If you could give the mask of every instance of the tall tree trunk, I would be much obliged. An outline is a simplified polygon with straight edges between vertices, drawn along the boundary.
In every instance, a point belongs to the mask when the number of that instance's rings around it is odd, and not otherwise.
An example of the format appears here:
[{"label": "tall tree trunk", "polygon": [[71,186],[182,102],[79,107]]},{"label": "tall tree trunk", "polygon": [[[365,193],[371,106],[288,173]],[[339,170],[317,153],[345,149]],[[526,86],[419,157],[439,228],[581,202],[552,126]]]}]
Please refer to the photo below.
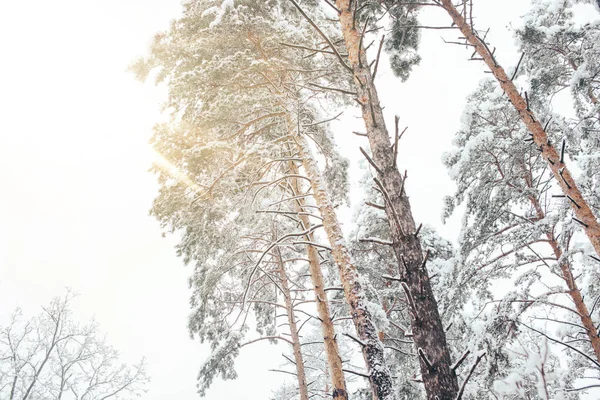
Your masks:
[{"label": "tall tree trunk", "polygon": [[295,363],[299,391],[301,400],[308,400],[309,398],[303,358],[301,350],[301,346],[291,297],[290,292],[288,279],[285,270],[283,259],[279,248],[276,248],[276,256],[279,268],[279,272],[281,287],[283,293],[290,332]]},{"label": "tall tree trunk", "polygon": [[[309,263],[309,271],[315,296],[318,315],[321,321],[322,332],[325,351],[329,368],[333,391],[332,396],[334,400],[347,400],[348,397],[342,363],[333,323],[330,314],[323,274],[321,269],[321,265],[317,249],[311,245],[306,246]],[[305,202],[304,198],[298,198],[294,203],[295,208],[302,223],[304,230],[308,230],[312,225],[309,218],[306,214]],[[292,181],[294,195],[297,196],[302,193],[298,180],[294,178]],[[289,164],[291,175],[299,175],[298,168],[292,160]],[[314,235],[311,233],[305,237],[308,242],[314,242]]]},{"label": "tall tree trunk", "polygon": [[457,27],[490,69],[511,102],[519,114],[523,122],[533,137],[534,142],[541,151],[542,157],[547,161],[548,165],[564,194],[569,198],[572,209],[588,237],[598,256],[600,256],[600,224],[593,213],[576,184],[572,176],[555,148],[550,141],[544,128],[528,105],[504,70],[497,62],[489,48],[475,33],[472,27],[458,11],[450,0],[440,0],[444,8],[448,13]]},{"label": "tall tree trunk", "polygon": [[[307,175],[311,182],[314,197],[323,219],[323,225],[332,249],[332,254],[337,266],[346,301],[350,308],[351,314],[362,349],[363,356],[367,367],[374,400],[395,399],[390,373],[384,362],[384,348],[378,337],[378,331],[367,308],[364,291],[360,281],[356,266],[352,262],[332,203],[315,159],[303,135],[297,134],[295,138],[302,163]],[[296,126],[289,120],[290,127]]]},{"label": "tall tree trunk", "polygon": [[384,118],[365,51],[362,47],[361,33],[357,32],[352,5],[357,1],[337,0],[336,5],[340,11],[339,18],[357,93],[357,100],[360,104],[374,161],[377,166],[377,173],[386,202],[386,212],[390,226],[393,248],[398,261],[404,288],[411,308],[411,318],[413,337],[418,352],[422,376],[428,399],[454,400],[459,392],[456,374],[451,367],[451,360],[441,319],[425,265],[425,261],[419,238],[415,234],[416,230],[408,198],[403,191],[403,179],[396,165],[395,154],[385,123]]},{"label": "tall tree trunk", "polygon": [[[559,264],[563,278],[569,290],[568,293],[572,300],[578,313],[582,324],[591,343],[594,352],[598,361],[600,362],[600,338],[597,329],[592,320],[587,306],[584,301],[573,275],[570,263],[567,259],[562,259],[563,252],[557,240],[551,232],[546,232],[545,235]],[[532,196],[530,200],[536,212],[536,216],[541,220],[546,216],[538,199]]]}]

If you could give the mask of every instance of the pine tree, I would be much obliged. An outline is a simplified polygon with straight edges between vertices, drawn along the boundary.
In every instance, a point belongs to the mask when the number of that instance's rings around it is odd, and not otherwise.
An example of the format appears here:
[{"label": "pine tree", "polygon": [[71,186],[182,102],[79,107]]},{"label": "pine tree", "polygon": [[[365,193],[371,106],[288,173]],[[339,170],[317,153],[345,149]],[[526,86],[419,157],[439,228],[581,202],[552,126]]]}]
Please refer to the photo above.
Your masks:
[{"label": "pine tree", "polygon": [[600,161],[600,106],[598,98],[600,94],[600,81],[598,77],[600,73],[600,13],[595,14],[595,21],[583,24],[575,22],[574,7],[586,2],[576,1],[566,1],[552,6],[546,1],[539,0],[534,2],[532,7],[524,18],[524,26],[515,33],[524,56],[520,72],[530,79],[530,96],[546,102],[565,89],[570,89],[576,116],[564,129],[568,155],[577,162],[582,171],[578,177],[578,182],[586,198],[597,215],[600,208],[600,172],[598,168]]},{"label": "pine tree", "polygon": [[[500,280],[512,279],[515,287],[498,304],[495,317],[504,327],[500,331],[512,330],[514,338],[528,343],[529,351],[537,337],[550,342],[543,352],[545,360],[555,364],[554,376],[562,369],[552,356],[552,349],[569,351],[571,368],[556,383],[540,375],[534,380],[521,379],[524,366],[516,367],[520,361],[506,356],[511,353],[524,354],[523,350],[514,348],[514,339],[496,345],[501,351],[504,369],[516,368],[507,381],[498,381],[496,387],[501,391],[518,383],[523,391],[532,388],[542,399],[548,396],[534,387],[543,387],[546,391],[564,394],[576,391],[567,386],[591,367],[597,367],[599,339],[593,316],[584,299],[597,297],[597,273],[587,257],[577,257],[579,251],[572,243],[578,223],[569,219],[569,207],[575,200],[564,196],[549,196],[555,187],[554,181],[547,173],[547,166],[524,127],[519,124],[519,115],[503,98],[503,92],[487,80],[469,100],[464,119],[464,125],[455,142],[460,149],[447,157],[446,162],[459,186],[456,199],[467,204],[461,247],[464,265],[472,266],[462,282],[477,280],[472,287],[480,287],[481,306],[497,302],[490,288]],[[550,122],[544,127],[551,143],[569,143],[568,154],[583,166],[579,180],[581,189],[592,208],[597,203],[592,188],[596,173],[587,161],[598,156],[590,131],[597,122],[596,89],[587,64],[596,57],[597,29],[593,23],[579,26],[573,21],[572,2],[536,1],[517,33],[523,56],[512,77],[523,77],[528,90],[527,107],[536,110],[537,118]],[[572,121],[549,111],[552,98],[565,88],[571,88],[578,120]],[[553,335],[549,327],[567,323]],[[551,314],[540,319],[540,308]],[[577,339],[582,333],[588,340]]]},{"label": "pine tree", "polygon": [[[448,199],[447,216],[457,204],[464,203],[466,207],[460,245],[462,267],[458,285],[475,293],[475,308],[490,315],[483,317],[493,322],[496,338],[491,339],[500,352],[499,358],[487,360],[491,377],[510,366],[508,352],[502,348],[514,344],[518,337],[517,332],[529,329],[530,319],[543,327],[548,321],[582,327],[589,340],[573,344],[581,353],[594,355],[598,339],[597,332],[575,277],[585,277],[590,271],[576,267],[575,253],[571,248],[573,223],[566,218],[570,209],[566,204],[553,200],[549,194],[554,181],[535,147],[531,142],[514,109],[507,103],[492,81],[486,80],[470,98],[463,119],[463,128],[455,138],[456,150],[446,156],[445,162],[458,186],[454,199]],[[504,295],[493,289],[499,283],[509,281],[514,288]],[[576,336],[577,332],[564,328],[563,337]],[[553,316],[539,319],[539,307]],[[490,313],[484,308],[498,303],[497,308]],[[561,132],[553,128],[550,133],[555,137]],[[505,343],[496,339],[505,336]],[[535,104],[541,110],[542,104]]]},{"label": "pine tree", "polygon": [[[392,248],[390,231],[383,205],[385,201],[381,194],[371,186],[372,178],[369,173],[361,180],[366,196],[364,204],[356,209],[355,215],[356,231],[352,233],[352,254],[360,268],[361,275],[366,277],[369,301],[381,311],[372,313],[379,316],[377,325],[380,329],[379,335],[386,349],[386,362],[396,379],[395,388],[399,398],[417,399],[424,396],[422,388],[417,355],[414,350],[414,341],[412,340],[410,307],[405,294],[396,277],[399,273],[396,258]],[[427,258],[428,269],[433,288],[437,296],[441,316],[444,321],[452,321],[462,304],[457,301],[455,279],[455,251],[451,243],[440,237],[432,227],[424,226],[420,228],[419,237]],[[462,354],[466,349],[462,346],[456,346],[448,342],[454,353]],[[447,332],[455,333],[456,329],[447,323],[445,328]]]},{"label": "pine tree", "polygon": [[[441,320],[425,264],[424,256],[403,184],[404,180],[396,164],[394,147],[391,143],[377,96],[370,64],[367,60],[363,41],[368,19],[360,26],[360,3],[343,0],[336,1],[335,10],[339,19],[345,50],[348,54],[346,61],[324,31],[306,13],[295,1],[290,0],[318,31],[328,45],[328,50],[334,53],[339,61],[352,75],[356,92],[355,99],[360,105],[372,153],[372,159],[367,156],[377,175],[376,183],[386,199],[385,208],[390,227],[393,248],[397,258],[398,268],[402,273],[400,278],[411,309],[411,325],[424,383],[428,398],[453,399],[457,397],[459,390],[455,373],[451,368],[450,354]],[[390,376],[386,371],[381,380],[373,386],[375,399],[393,398]],[[373,347],[375,358],[383,360],[384,356],[380,345]]]},{"label": "pine tree", "polygon": [[532,108],[527,95],[521,95],[515,85],[502,66],[498,64],[490,47],[481,37],[465,16],[467,12],[467,2],[463,3],[463,13],[459,12],[451,0],[434,1],[447,11],[453,22],[465,37],[467,42],[484,61],[521,118],[522,122],[527,128],[535,144],[539,148],[541,155],[547,163],[563,193],[571,199],[571,207],[575,215],[574,220],[578,222],[588,237],[598,257],[600,257],[600,223],[591,208],[585,196],[581,191],[565,163],[564,152],[558,151],[555,145],[551,140],[537,112]]},{"label": "pine tree", "polygon": [[[297,73],[318,76],[324,71],[314,66],[314,61],[298,62],[285,54],[289,46],[280,45],[279,41],[292,43],[297,31],[291,32],[278,15],[282,11],[275,3],[250,2],[234,7],[226,2],[211,8],[204,2],[188,3],[183,18],[174,23],[169,34],[157,37],[150,58],[133,67],[142,73],[160,66],[159,79],[169,79],[170,95],[168,105],[175,110],[175,115],[189,126],[189,131],[175,138],[160,137],[155,140],[157,150],[167,159],[174,169],[195,182],[207,182],[192,197],[180,181],[182,195],[174,196],[170,187],[162,192],[161,209],[154,214],[176,230],[185,229],[187,234],[179,246],[187,261],[204,255],[202,276],[216,269],[208,263],[211,254],[236,254],[236,247],[224,248],[223,244],[235,243],[236,239],[220,237],[212,231],[221,226],[227,230],[224,235],[231,235],[232,218],[240,219],[239,232],[248,227],[250,222],[241,220],[244,210],[234,206],[237,198],[244,197],[248,187],[258,187],[254,199],[260,192],[282,187],[293,190],[279,204],[292,200],[295,208],[281,212],[304,226],[305,241],[296,244],[306,246],[328,353],[334,397],[342,399],[347,396],[331,318],[327,314],[327,298],[317,273],[320,267],[312,236],[313,228],[306,226],[313,206],[300,200],[311,195],[296,186],[295,181],[312,179],[299,172],[295,163],[306,159],[295,154],[299,141],[305,140],[295,132],[296,120],[305,128],[303,133],[310,136],[330,161],[325,172],[340,179],[331,180],[324,190],[335,195],[343,194],[345,178],[342,171],[345,165],[332,149],[330,139],[314,116],[313,108],[303,106],[297,109],[293,118],[290,110],[298,101],[286,84],[292,87],[299,83],[291,77]],[[232,278],[245,280],[243,293],[231,294],[237,298],[250,299],[250,284],[257,276],[259,259],[256,266],[232,272]],[[268,172],[284,164],[291,172],[279,178],[262,179]],[[217,343],[211,360],[221,362],[226,354],[236,355]],[[203,320],[193,321],[192,331],[211,329],[210,335],[219,336]],[[227,336],[220,341],[227,341],[225,348],[239,347],[239,339]],[[219,367],[209,363],[203,371],[210,374]],[[262,203],[264,213],[279,213]],[[227,333],[227,327],[216,324],[216,330]],[[223,373],[225,377],[234,376],[229,367]],[[216,188],[226,188],[215,199]],[[245,123],[234,119],[237,115],[243,116]],[[165,176],[160,180],[167,184],[171,176]],[[203,277],[199,285],[208,287]]]}]

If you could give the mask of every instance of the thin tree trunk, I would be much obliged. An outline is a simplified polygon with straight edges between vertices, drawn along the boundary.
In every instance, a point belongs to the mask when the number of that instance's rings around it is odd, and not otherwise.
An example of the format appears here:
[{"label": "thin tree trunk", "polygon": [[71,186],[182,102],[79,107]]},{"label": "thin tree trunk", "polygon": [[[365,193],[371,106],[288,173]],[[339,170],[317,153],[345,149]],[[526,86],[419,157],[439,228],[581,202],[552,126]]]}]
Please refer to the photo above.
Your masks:
[{"label": "thin tree trunk", "polygon": [[[584,301],[573,275],[570,263],[567,259],[562,259],[563,252],[559,244],[554,236],[551,232],[546,232],[545,234],[556,258],[559,264],[563,278],[569,290],[568,293],[574,303],[582,324],[585,327],[586,333],[591,343],[594,352],[598,361],[600,362],[600,338],[597,330],[592,320],[587,306]],[[530,200],[536,212],[537,218],[541,219],[545,218],[545,214],[537,198],[532,197]]]},{"label": "thin tree trunk", "polygon": [[497,62],[486,44],[473,32],[473,28],[463,17],[454,6],[451,0],[440,0],[443,6],[464,36],[490,69],[511,102],[519,114],[526,127],[532,135],[534,142],[541,151],[542,156],[546,161],[563,192],[569,199],[574,213],[582,226],[598,256],[600,256],[600,224],[593,213],[576,184],[571,174],[565,165],[556,149],[550,141],[544,128],[533,112],[529,108],[527,102],[521,95],[505,71]]},{"label": "thin tree trunk", "polygon": [[276,251],[277,260],[279,267],[279,272],[281,287],[283,292],[286,311],[289,326],[296,369],[296,373],[298,382],[298,386],[301,400],[308,400],[309,398],[303,356],[301,350],[301,346],[290,292],[288,279],[285,270],[284,264],[279,247]]},{"label": "thin tree trunk", "polygon": [[[309,264],[309,271],[315,295],[318,315],[321,321],[322,332],[325,351],[329,368],[331,372],[331,380],[333,389],[332,398],[335,400],[347,400],[348,396],[346,386],[342,363],[333,323],[330,314],[327,295],[325,291],[325,285],[318,252],[314,246],[308,245],[306,247]],[[305,208],[305,201],[302,197],[293,202],[304,229],[308,230],[312,224],[308,216],[302,213],[307,211]],[[300,186],[297,179],[292,179],[293,190],[296,196],[301,194]],[[293,162],[289,162],[291,175],[299,175],[298,167]],[[312,233],[305,236],[308,242],[314,242],[314,236]]]},{"label": "thin tree trunk", "polygon": [[303,166],[311,182],[314,197],[323,219],[323,225],[332,249],[333,258],[339,270],[340,279],[343,287],[346,301],[349,306],[367,368],[371,387],[373,391],[373,398],[376,400],[395,399],[390,373],[384,362],[384,348],[378,337],[378,332],[366,305],[364,291],[360,281],[356,266],[352,262],[334,208],[324,184],[320,171],[304,136],[300,134],[295,137],[300,157],[303,161]]},{"label": "thin tree trunk", "polygon": [[391,143],[365,51],[362,47],[361,33],[357,32],[352,5],[358,3],[347,0],[337,0],[336,5],[340,11],[339,18],[357,93],[357,100],[360,104],[368,138],[380,181],[386,204],[386,212],[390,226],[393,247],[404,282],[402,283],[410,304],[413,336],[419,357],[422,376],[428,399],[454,400],[459,390],[456,374],[451,367],[451,360],[442,323],[426,269],[420,241],[417,235],[409,201],[403,190],[403,179],[397,167],[393,147]]}]

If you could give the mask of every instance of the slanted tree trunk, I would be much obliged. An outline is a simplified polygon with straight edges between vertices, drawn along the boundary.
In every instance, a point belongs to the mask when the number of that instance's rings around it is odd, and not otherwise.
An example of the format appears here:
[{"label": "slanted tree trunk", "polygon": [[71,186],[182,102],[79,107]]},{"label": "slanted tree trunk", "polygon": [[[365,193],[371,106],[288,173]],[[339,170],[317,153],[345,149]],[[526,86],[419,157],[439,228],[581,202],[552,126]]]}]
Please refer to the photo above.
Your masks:
[{"label": "slanted tree trunk", "polygon": [[[323,225],[332,249],[332,254],[337,266],[346,301],[350,308],[351,314],[362,349],[363,356],[367,367],[374,400],[395,399],[390,373],[384,362],[384,348],[378,337],[378,331],[367,308],[364,291],[360,281],[356,266],[352,262],[334,208],[324,184],[319,168],[303,135],[299,134],[295,138],[300,157],[307,175],[311,181],[314,197],[323,219]],[[291,127],[295,125],[288,121]]]},{"label": "slanted tree trunk", "polygon": [[280,250],[276,247],[276,255],[281,286],[284,297],[286,311],[291,337],[299,391],[301,400],[308,400],[309,398],[303,358],[299,336],[291,298],[288,280],[284,264]]},{"label": "slanted tree trunk", "polygon": [[440,0],[444,9],[448,12],[454,23],[486,64],[519,114],[521,119],[531,134],[535,143],[540,150],[542,156],[548,165],[563,192],[569,199],[573,211],[588,237],[598,256],[600,256],[600,224],[593,213],[576,184],[572,176],[556,149],[550,141],[544,128],[517,89],[502,67],[497,62],[489,48],[476,34],[472,27],[458,11],[451,0]]},{"label": "slanted tree trunk", "polygon": [[410,306],[413,337],[419,356],[422,378],[428,399],[454,400],[457,396],[459,389],[456,375],[451,368],[451,360],[441,319],[425,265],[420,240],[415,234],[416,230],[408,198],[403,189],[403,179],[396,165],[395,154],[385,123],[384,118],[365,51],[362,47],[361,33],[357,31],[352,4],[358,3],[348,0],[336,0],[336,6],[340,10],[339,18],[350,65],[353,74],[357,95],[357,100],[360,104],[367,134],[377,171],[378,178],[386,203],[386,212],[389,222],[394,251],[398,260],[403,286]]},{"label": "slanted tree trunk", "polygon": [[[306,246],[309,263],[309,271],[315,296],[318,315],[321,321],[323,339],[333,390],[332,396],[334,400],[347,400],[348,397],[342,363],[333,323],[330,314],[325,285],[318,252],[316,248],[310,244]],[[298,198],[294,203],[295,208],[302,223],[303,229],[307,231],[311,226],[309,217],[305,214],[307,211],[304,198]],[[302,193],[298,180],[292,178],[293,191],[296,196]],[[293,161],[289,162],[291,175],[299,175],[298,169]],[[309,242],[314,242],[314,235],[311,233],[304,238]]]},{"label": "slanted tree trunk", "polygon": [[[597,329],[592,320],[587,306],[584,302],[579,288],[574,278],[570,262],[566,259],[562,259],[563,252],[558,242],[552,232],[546,232],[545,235],[559,264],[562,274],[563,279],[569,289],[568,293],[574,304],[578,313],[582,324],[591,343],[594,352],[598,361],[600,362],[600,338]],[[546,217],[538,198],[531,197],[530,200],[536,212],[536,217],[541,220]]]}]

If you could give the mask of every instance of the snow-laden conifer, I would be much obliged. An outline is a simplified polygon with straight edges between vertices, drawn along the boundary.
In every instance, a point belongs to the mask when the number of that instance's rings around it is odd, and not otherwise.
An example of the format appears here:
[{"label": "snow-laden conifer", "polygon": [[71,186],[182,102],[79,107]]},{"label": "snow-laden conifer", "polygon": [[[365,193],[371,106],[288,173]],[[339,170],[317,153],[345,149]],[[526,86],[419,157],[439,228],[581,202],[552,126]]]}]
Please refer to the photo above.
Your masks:
[{"label": "snow-laden conifer", "polygon": [[[470,96],[463,118],[463,126],[455,138],[456,149],[446,155],[444,160],[458,188],[453,200],[448,201],[447,216],[457,204],[465,204],[460,244],[460,272],[457,285],[473,296],[472,305],[475,332],[469,337],[488,347],[487,374],[488,383],[508,375],[508,370],[522,370],[527,357],[514,355],[529,354],[539,338],[550,342],[544,367],[563,372],[562,380],[544,382],[548,391],[566,393],[566,388],[589,367],[593,367],[598,338],[594,320],[583,298],[589,289],[580,284],[590,278],[590,271],[579,263],[581,250],[573,243],[574,222],[570,218],[568,199],[553,196],[557,188],[539,151],[520,122],[516,112],[491,80],[484,80],[474,94]],[[546,119],[553,117],[556,125],[547,128],[552,140],[557,140],[566,124],[558,115],[554,115],[539,101],[532,98],[532,103]],[[564,350],[572,356],[570,372],[565,372],[551,354]],[[520,381],[524,391],[539,383],[540,376]],[[582,332],[588,339],[576,340]]]},{"label": "snow-laden conifer", "polygon": [[[189,252],[188,260],[203,258],[210,261],[216,256],[226,265],[231,264],[231,254],[241,257],[249,253],[255,254],[264,235],[256,238],[256,231],[264,222],[252,223],[259,217],[253,213],[290,219],[300,235],[281,232],[282,237],[295,238],[296,243],[270,243],[258,259],[251,257],[232,264],[239,268],[227,273],[235,283],[227,286],[244,314],[244,305],[253,303],[256,280],[271,276],[261,264],[272,259],[269,251],[284,244],[306,249],[324,333],[333,384],[331,388],[335,398],[347,398],[335,336],[327,308],[327,296],[323,287],[317,249],[328,249],[313,239],[314,230],[321,224],[308,187],[296,183],[309,180],[297,164],[303,160],[298,156],[297,125],[314,143],[326,160],[325,174],[333,179],[323,186],[328,192],[331,205],[344,199],[347,182],[344,173],[346,162],[336,154],[327,131],[319,119],[317,108],[307,104],[297,107],[302,98],[296,92],[331,72],[329,60],[319,65],[314,59],[321,60],[317,51],[309,58],[298,59],[296,49],[305,37],[302,27],[293,30],[281,16],[287,6],[278,2],[243,2],[232,4],[199,1],[187,3],[184,17],[174,22],[169,33],[157,36],[149,58],[133,66],[142,74],[154,68],[159,68],[158,79],[165,79],[170,90],[168,105],[173,111],[175,125],[187,127],[185,133],[155,140],[155,147],[167,161],[168,169],[161,168],[162,183],[173,184],[173,168],[187,179],[177,180],[179,195],[174,195],[171,187],[163,187],[154,214],[167,225],[186,232],[179,247],[183,255]],[[207,327],[204,309],[193,304],[198,311],[190,319],[192,332],[217,337],[217,332],[231,332],[228,326]],[[219,269],[205,261],[192,284],[210,290],[216,286],[210,277],[222,279]],[[257,327],[272,328],[271,320],[256,305]],[[238,238],[255,238],[254,249],[241,251]],[[235,355],[235,346],[241,346],[240,340],[231,342],[229,333],[221,333],[220,343],[227,340]],[[202,370],[202,374],[213,374],[219,369],[214,364]],[[342,88],[345,81],[335,79],[335,73],[330,81]],[[191,193],[184,181],[193,181]],[[265,198],[279,192],[279,198]],[[272,331],[259,332],[269,337]]]}]

